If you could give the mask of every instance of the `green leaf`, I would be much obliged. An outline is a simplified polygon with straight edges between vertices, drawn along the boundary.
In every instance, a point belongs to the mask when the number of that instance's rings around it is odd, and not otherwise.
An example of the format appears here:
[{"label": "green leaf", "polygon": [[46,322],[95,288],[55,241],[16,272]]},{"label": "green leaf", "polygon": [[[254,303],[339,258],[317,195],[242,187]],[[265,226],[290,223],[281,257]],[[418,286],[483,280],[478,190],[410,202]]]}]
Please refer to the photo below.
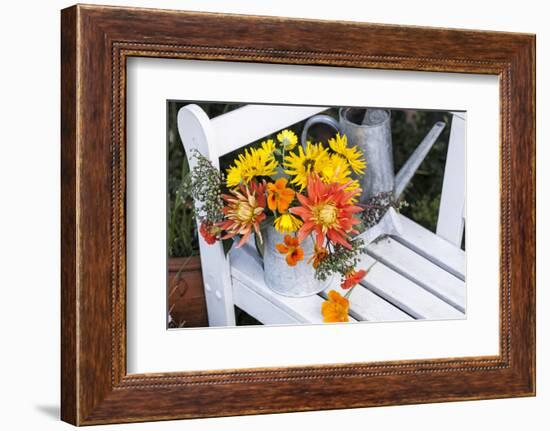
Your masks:
[{"label": "green leaf", "polygon": [[254,235],[255,241],[255,245],[259,255],[263,258],[264,256],[264,250],[265,242],[260,240],[259,236],[255,234]]},{"label": "green leaf", "polygon": [[225,257],[227,257],[227,255],[231,249],[234,242],[232,238],[230,238],[222,240],[222,243]]}]

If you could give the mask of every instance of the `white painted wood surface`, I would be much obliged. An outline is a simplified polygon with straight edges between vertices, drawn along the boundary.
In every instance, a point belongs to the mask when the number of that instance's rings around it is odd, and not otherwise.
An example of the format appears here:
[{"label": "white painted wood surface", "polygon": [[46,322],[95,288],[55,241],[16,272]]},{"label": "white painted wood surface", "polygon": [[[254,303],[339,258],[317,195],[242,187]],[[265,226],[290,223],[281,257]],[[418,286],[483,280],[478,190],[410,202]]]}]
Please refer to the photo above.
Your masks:
[{"label": "white painted wood surface", "polygon": [[389,208],[382,218],[377,224],[373,226],[363,233],[362,237],[367,244],[368,244],[376,239],[381,236],[392,235],[400,235],[402,231],[402,225],[401,220],[397,211],[393,208]]},{"label": "white painted wood surface", "polygon": [[[308,323],[322,323],[321,306],[323,299],[317,295],[300,298],[287,297],[276,293],[266,286],[263,277],[263,269],[257,257],[257,251],[248,244],[238,249],[233,249],[230,254],[233,279],[240,283],[237,287],[236,305],[246,307],[252,304],[262,305],[262,308],[242,308],[262,322],[292,323],[288,321],[282,321],[283,316],[287,315],[293,322]],[[250,292],[254,293],[253,297],[246,297]],[[248,287],[248,292],[242,287]]]},{"label": "white painted wood surface", "polygon": [[416,223],[403,215],[399,214],[401,229],[399,236],[393,236],[396,240],[427,259],[464,281],[466,273],[466,265],[465,252],[460,248]]},{"label": "white painted wood surface", "polygon": [[[379,261],[363,280],[362,285],[386,300],[395,307],[397,307],[416,319],[459,319],[464,317],[464,315],[446,302],[416,283]],[[363,255],[359,265],[362,268],[368,268],[376,261],[371,256]]]},{"label": "white painted wood surface", "polygon": [[466,113],[457,113],[453,113],[446,163],[438,219],[436,234],[458,247],[461,246],[464,231],[465,219],[465,206],[466,178],[465,174],[466,154]]},{"label": "white painted wood surface", "polygon": [[233,296],[235,303],[240,309],[245,310],[253,317],[265,325],[298,324],[309,322],[305,317],[298,319],[294,313],[289,313],[268,298],[263,297],[257,290],[247,284],[242,282],[237,278],[233,278]]},{"label": "white painted wood surface", "polygon": [[369,255],[387,266],[430,292],[456,308],[462,312],[465,312],[466,300],[466,292],[463,280],[461,280],[395,240],[388,237],[369,245],[368,250]]},{"label": "white painted wood surface", "polygon": [[[413,317],[401,310],[372,291],[366,288],[362,285],[358,285],[351,293],[348,298],[350,302],[350,310],[349,315],[360,321],[386,322],[393,321],[408,321],[413,320]],[[347,292],[340,287],[340,281],[335,279],[335,282],[326,290],[321,294],[325,299],[329,290],[332,289],[338,291],[343,297]]]},{"label": "white painted wood surface", "polygon": [[273,105],[258,105],[250,104],[211,119],[213,133],[212,138],[212,146],[216,147],[219,156],[229,153],[282,129],[289,127],[309,117],[317,114],[327,109],[326,107],[316,107]]}]

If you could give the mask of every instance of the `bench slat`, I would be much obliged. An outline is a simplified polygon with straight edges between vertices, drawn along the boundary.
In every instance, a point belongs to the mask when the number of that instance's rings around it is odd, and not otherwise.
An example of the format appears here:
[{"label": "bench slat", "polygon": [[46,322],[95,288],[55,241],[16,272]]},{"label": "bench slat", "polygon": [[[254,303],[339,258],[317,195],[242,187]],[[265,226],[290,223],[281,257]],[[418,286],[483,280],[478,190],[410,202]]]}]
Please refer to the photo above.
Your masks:
[{"label": "bench slat", "polygon": [[[375,322],[384,321],[402,321],[413,320],[412,317],[363,286],[357,286],[349,296],[350,306],[350,310],[349,314],[358,320],[363,321],[371,321]],[[339,279],[336,279],[321,295],[326,298],[328,292],[332,289],[340,293],[343,297],[347,292],[341,288]]]},{"label": "bench slat", "polygon": [[292,324],[298,324],[303,322],[274,304],[259,294],[252,288],[234,277],[232,278],[233,286],[233,298],[236,306],[244,310],[265,325]]},{"label": "bench slat", "polygon": [[[416,284],[422,287],[460,311],[464,313],[466,302],[466,291],[464,282],[450,273],[446,271],[397,241],[391,238],[385,238],[377,242],[371,243],[368,247],[368,252],[371,256]],[[415,293],[409,292],[411,299],[415,297]]]},{"label": "bench slat", "polygon": [[280,105],[256,105],[250,104],[216,117],[211,120],[213,131],[214,141],[213,145],[217,150],[217,154],[221,155],[229,153],[275,132],[289,127],[329,108],[323,107],[294,106]]},{"label": "bench slat", "polygon": [[[465,315],[447,303],[423,288],[382,263],[378,262],[369,272],[360,284],[383,298],[395,306],[417,319],[463,319]],[[358,267],[366,269],[370,267],[375,261],[371,256],[363,255]]]},{"label": "bench slat", "polygon": [[[257,255],[256,251],[246,244],[242,248],[232,250],[230,255],[231,263],[231,270],[232,278],[241,283],[265,300],[261,303],[266,307],[264,311],[257,310],[263,316],[254,316],[263,323],[265,319],[279,319],[278,323],[284,323],[279,320],[286,314],[290,317],[286,323],[322,323],[321,305],[323,300],[320,296],[316,295],[300,298],[285,297],[274,292],[266,286],[263,277],[263,269],[257,258],[253,255]],[[239,291],[238,287],[236,294],[239,301],[243,301],[242,295],[247,294]],[[278,309],[281,311],[275,311],[272,309]],[[350,317],[350,321],[356,320]]]},{"label": "bench slat", "polygon": [[440,237],[401,214],[397,214],[402,226],[402,232],[400,236],[394,236],[396,240],[437,265],[464,281],[465,279],[466,265],[465,252],[455,245]]}]

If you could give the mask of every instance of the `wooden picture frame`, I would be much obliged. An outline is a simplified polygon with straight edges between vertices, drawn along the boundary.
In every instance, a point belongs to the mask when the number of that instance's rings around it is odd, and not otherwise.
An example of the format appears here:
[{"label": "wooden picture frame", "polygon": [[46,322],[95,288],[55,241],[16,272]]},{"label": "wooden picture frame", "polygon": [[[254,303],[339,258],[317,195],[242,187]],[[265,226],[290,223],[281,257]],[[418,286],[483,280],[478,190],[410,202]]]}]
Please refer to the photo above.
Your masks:
[{"label": "wooden picture frame", "polygon": [[[233,15],[77,5],[62,11],[61,41],[62,57],[62,152],[62,237],[61,416],[64,421],[78,425],[345,408],[525,396],[535,395],[535,35]],[[275,368],[130,375],[126,374],[125,271],[125,64],[130,56],[311,65],[324,65],[381,69],[469,73],[498,75],[500,84],[501,217],[500,224],[500,354],[495,356]],[[335,34],[339,37],[319,38],[318,34]]]}]

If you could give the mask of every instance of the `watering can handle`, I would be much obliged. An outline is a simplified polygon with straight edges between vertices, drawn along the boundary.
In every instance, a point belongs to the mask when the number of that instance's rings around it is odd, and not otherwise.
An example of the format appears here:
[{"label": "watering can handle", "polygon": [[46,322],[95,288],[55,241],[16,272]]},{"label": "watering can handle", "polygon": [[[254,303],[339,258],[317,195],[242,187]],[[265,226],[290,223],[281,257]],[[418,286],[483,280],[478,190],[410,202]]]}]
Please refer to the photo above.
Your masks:
[{"label": "watering can handle", "polygon": [[319,123],[328,125],[334,128],[337,132],[341,133],[341,129],[338,121],[328,115],[323,114],[317,115],[312,117],[308,119],[304,125],[301,137],[301,142],[303,147],[306,147],[307,138],[310,127],[314,125]]}]

